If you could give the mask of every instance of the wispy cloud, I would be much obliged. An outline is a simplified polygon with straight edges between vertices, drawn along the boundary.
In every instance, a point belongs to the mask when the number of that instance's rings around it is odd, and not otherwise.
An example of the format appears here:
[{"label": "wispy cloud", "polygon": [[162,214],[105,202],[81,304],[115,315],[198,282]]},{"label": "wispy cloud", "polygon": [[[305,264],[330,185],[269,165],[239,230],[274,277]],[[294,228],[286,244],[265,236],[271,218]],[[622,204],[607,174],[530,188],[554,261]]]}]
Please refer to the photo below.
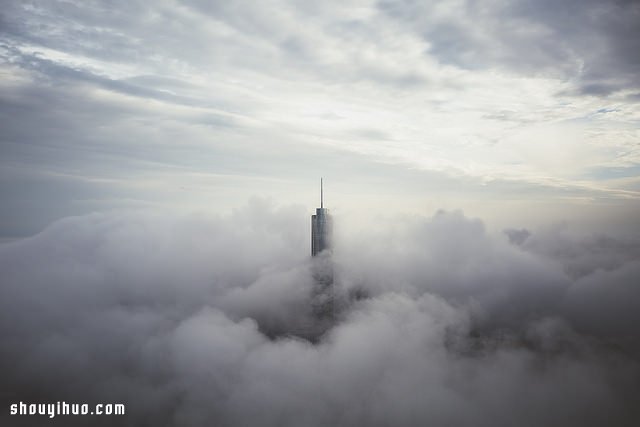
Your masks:
[{"label": "wispy cloud", "polygon": [[[5,174],[22,167],[24,173],[57,173],[84,178],[126,181],[133,187],[198,187],[190,204],[213,197],[221,208],[228,196],[218,192],[224,175],[249,177],[243,185],[228,180],[238,198],[227,209],[257,192],[279,197],[302,182],[327,173],[344,183],[380,181],[379,170],[386,170],[387,186],[417,187],[406,170],[422,170],[425,178],[469,185],[442,187],[460,200],[495,180],[519,183],[522,195],[542,187],[562,198],[573,189],[590,190],[595,199],[606,193],[637,199],[636,183],[614,179],[604,169],[634,168],[640,161],[637,143],[640,114],[634,95],[639,92],[636,52],[638,6],[633,2],[517,2],[479,3],[462,1],[428,3],[355,1],[310,5],[302,2],[232,3],[187,1],[135,2],[108,5],[98,2],[8,2],[2,10],[2,109],[2,166]],[[184,179],[193,175],[219,177],[206,186]],[[121,198],[150,202],[147,192],[120,194]],[[61,199],[83,198],[63,188],[59,188]],[[175,193],[166,193],[163,198],[175,205]],[[279,180],[288,184],[277,188],[265,183]]]}]

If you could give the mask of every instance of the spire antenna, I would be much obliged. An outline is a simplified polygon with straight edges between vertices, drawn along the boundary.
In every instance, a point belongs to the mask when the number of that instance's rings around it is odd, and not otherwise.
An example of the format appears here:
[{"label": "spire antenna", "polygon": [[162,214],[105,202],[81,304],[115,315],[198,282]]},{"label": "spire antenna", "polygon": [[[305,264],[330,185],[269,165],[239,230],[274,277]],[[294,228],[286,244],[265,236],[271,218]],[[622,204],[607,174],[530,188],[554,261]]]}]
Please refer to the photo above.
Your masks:
[{"label": "spire antenna", "polygon": [[321,178],[321,208],[323,208],[323,178]]}]

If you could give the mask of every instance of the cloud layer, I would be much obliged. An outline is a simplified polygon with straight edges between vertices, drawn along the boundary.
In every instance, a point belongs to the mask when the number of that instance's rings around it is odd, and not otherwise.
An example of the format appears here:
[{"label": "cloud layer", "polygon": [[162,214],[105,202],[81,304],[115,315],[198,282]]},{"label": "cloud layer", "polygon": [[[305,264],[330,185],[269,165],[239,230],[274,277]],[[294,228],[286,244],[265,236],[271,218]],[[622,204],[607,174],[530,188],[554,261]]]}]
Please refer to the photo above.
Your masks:
[{"label": "cloud layer", "polygon": [[511,244],[506,235],[491,235],[480,220],[467,218],[459,212],[440,212],[430,218],[398,219],[362,233],[353,230],[340,236],[332,259],[337,297],[341,303],[335,324],[315,343],[296,337],[313,327],[314,264],[307,258],[306,217],[300,208],[277,208],[256,199],[249,205],[225,217],[96,214],[62,220],[34,237],[0,245],[0,265],[4,275],[0,301],[4,400],[126,402],[128,415],[121,420],[95,419],[105,424],[140,425],[375,425],[622,425],[635,425],[640,418],[635,400],[640,372],[640,343],[638,339],[640,248],[639,241],[573,235],[567,230],[533,232]]}]

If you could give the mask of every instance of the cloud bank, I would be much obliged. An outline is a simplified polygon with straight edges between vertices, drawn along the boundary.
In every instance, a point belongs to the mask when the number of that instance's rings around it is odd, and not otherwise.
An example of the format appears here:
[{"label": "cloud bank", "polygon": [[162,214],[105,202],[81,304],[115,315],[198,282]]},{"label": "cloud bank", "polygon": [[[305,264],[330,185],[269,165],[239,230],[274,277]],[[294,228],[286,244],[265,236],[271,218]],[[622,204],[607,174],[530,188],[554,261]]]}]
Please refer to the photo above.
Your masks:
[{"label": "cloud bank", "polygon": [[[277,208],[258,198],[230,215],[217,217],[138,214],[95,214],[61,220],[34,237],[0,245],[2,284],[0,291],[2,395],[4,401],[95,401],[127,403],[127,415],[121,419],[90,418],[99,425],[195,426],[200,425],[320,426],[451,425],[488,426],[636,425],[640,417],[636,403],[640,372],[640,344],[636,326],[640,320],[640,242],[635,238],[617,240],[603,236],[577,236],[563,228],[492,235],[481,221],[456,212],[438,212],[432,217],[399,218],[370,230],[337,230],[337,244],[332,260],[337,297],[342,303],[333,325],[313,343],[301,337],[318,320],[313,316],[314,263],[308,258],[307,215],[300,207]],[[3,423],[27,422],[3,413]],[[84,422],[68,417],[58,417],[54,422]]]}]

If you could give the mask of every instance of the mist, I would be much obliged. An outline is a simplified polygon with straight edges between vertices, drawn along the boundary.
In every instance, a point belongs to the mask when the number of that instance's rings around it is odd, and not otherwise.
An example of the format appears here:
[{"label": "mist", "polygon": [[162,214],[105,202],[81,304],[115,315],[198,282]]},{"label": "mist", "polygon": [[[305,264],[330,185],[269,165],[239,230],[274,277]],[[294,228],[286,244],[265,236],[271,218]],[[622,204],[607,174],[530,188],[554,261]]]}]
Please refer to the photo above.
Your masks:
[{"label": "mist", "polygon": [[[640,319],[640,240],[631,231],[624,239],[598,233],[575,233],[567,223],[531,230],[509,223],[499,232],[490,231],[482,220],[455,210],[378,220],[375,227],[339,227],[350,222],[336,217],[334,253],[309,258],[308,213],[303,206],[279,206],[267,200],[255,199],[227,215],[113,212],[63,218],[34,236],[0,245],[0,323],[3,402],[125,402],[128,413],[122,417],[21,417],[2,414],[3,425],[74,424],[157,426],[325,426],[416,426],[500,426],[637,425],[640,420],[637,398],[640,382],[640,338],[636,330]],[[332,269],[336,314],[329,322],[314,315],[315,292],[314,271]]]}]

